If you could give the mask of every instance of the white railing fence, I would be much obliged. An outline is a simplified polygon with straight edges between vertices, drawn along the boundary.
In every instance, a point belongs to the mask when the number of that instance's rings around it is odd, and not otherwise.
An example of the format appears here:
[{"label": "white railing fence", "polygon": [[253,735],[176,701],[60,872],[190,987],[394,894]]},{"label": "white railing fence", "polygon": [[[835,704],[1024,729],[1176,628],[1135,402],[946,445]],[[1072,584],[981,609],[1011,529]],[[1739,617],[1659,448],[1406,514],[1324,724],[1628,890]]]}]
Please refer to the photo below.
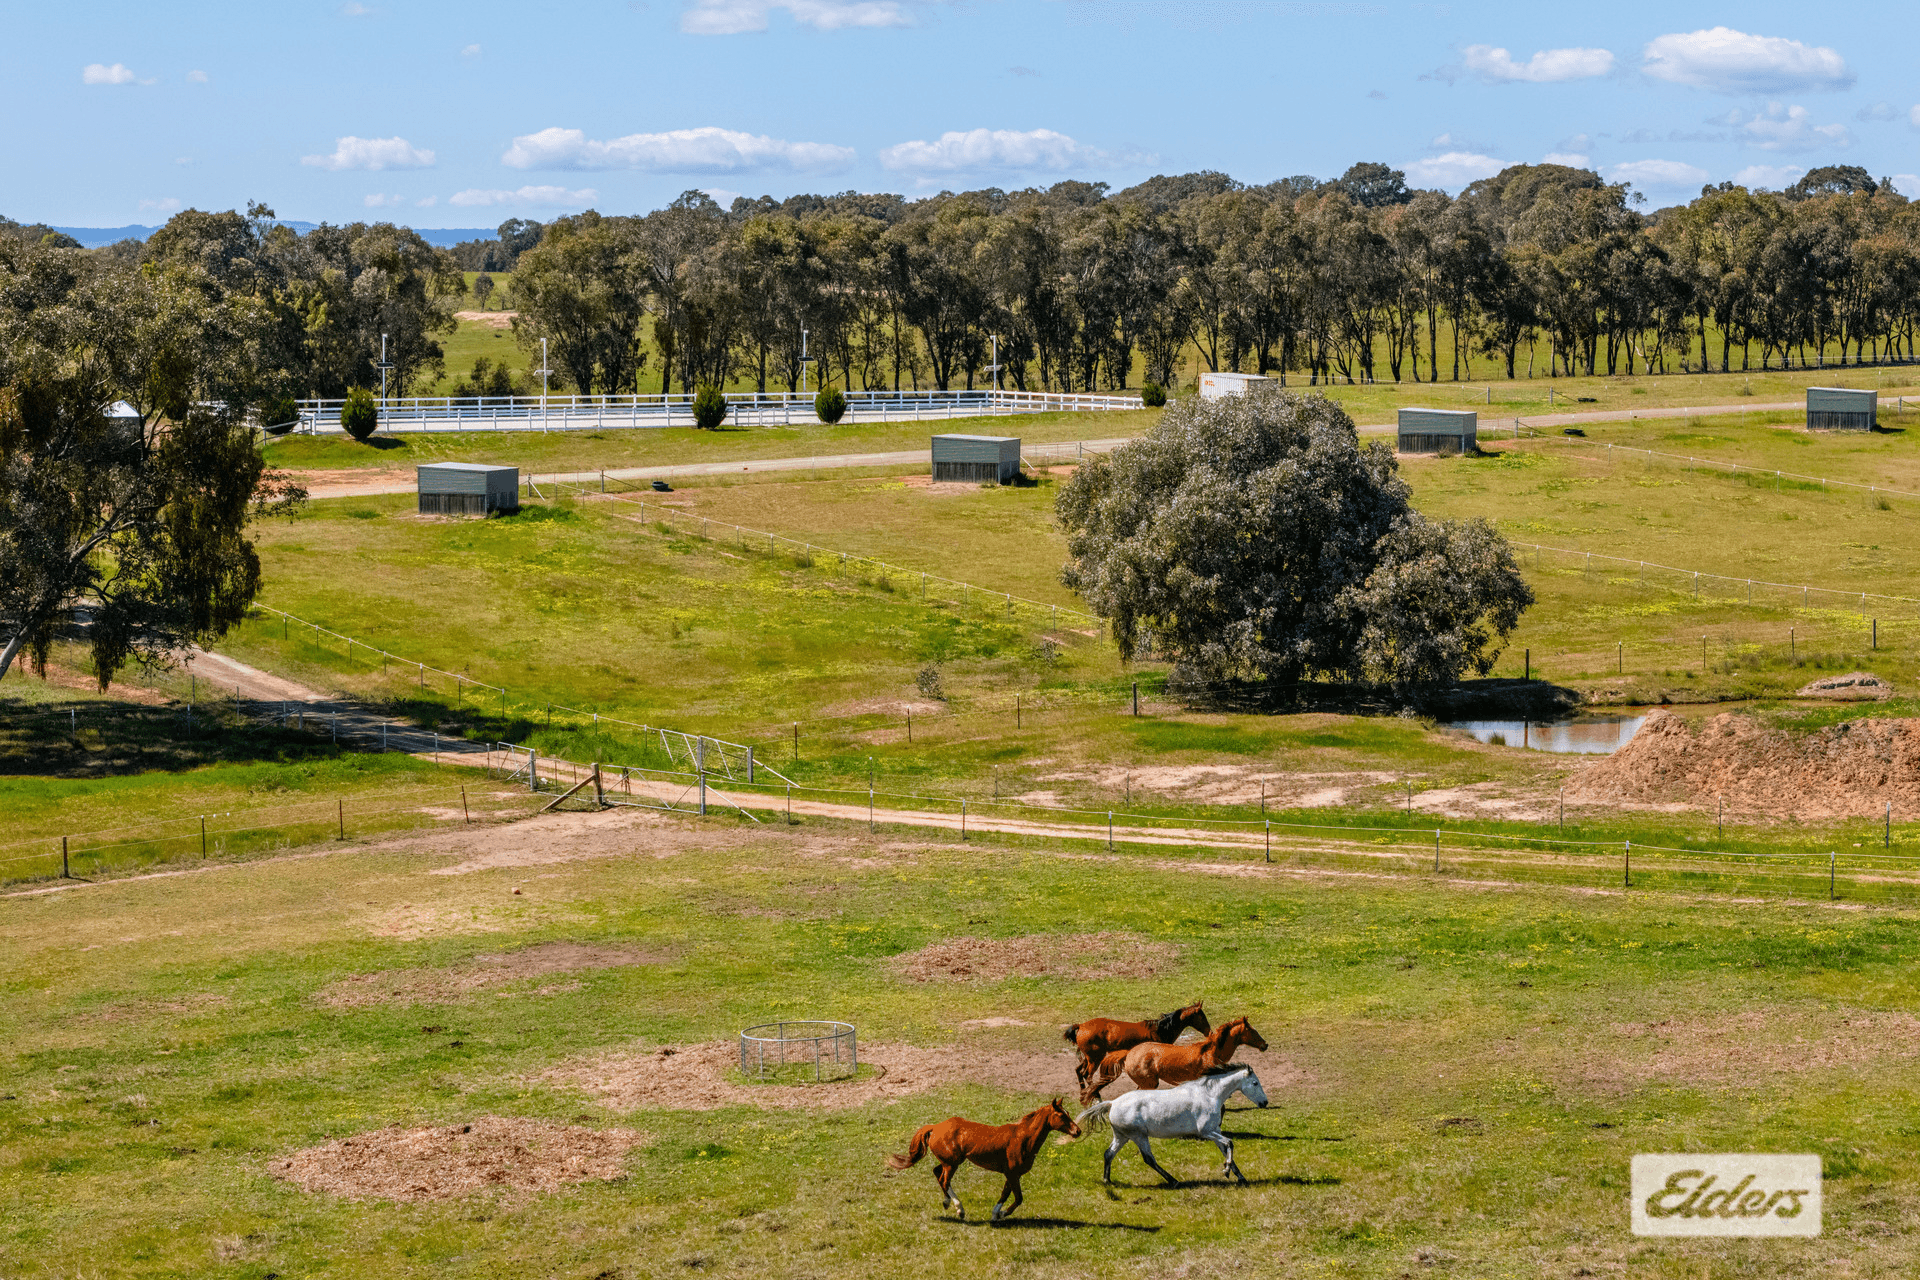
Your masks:
[{"label": "white railing fence", "polygon": [[[380,430],[389,433],[476,431],[576,430],[687,427],[694,425],[691,394],[613,396],[413,397],[388,399],[380,408]],[[1143,407],[1138,394],[1050,393],[979,389],[946,391],[848,391],[845,422],[922,421],[1054,412],[1134,411]],[[819,425],[811,393],[748,393],[728,394],[728,422],[736,426]],[[297,431],[304,434],[338,434],[342,399],[317,399],[298,402]]]}]

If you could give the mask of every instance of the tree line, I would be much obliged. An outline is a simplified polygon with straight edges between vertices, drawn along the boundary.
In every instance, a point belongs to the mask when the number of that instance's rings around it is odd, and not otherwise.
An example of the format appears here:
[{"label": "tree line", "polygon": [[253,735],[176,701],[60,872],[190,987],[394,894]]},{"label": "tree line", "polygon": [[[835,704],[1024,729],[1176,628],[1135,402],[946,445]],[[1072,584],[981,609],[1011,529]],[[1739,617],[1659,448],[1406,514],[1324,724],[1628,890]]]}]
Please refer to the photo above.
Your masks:
[{"label": "tree line", "polygon": [[1216,171],[1161,177],[1110,195],[1104,185],[1065,181],[1044,190],[951,192],[915,201],[860,193],[735,201],[727,211],[696,190],[646,217],[582,215],[554,220],[516,260],[513,291],[523,342],[546,336],[552,361],[577,388],[616,393],[751,380],[759,388],[798,388],[804,346],[823,383],[855,389],[980,386],[996,353],[1008,387],[1072,391],[1126,386],[1135,375],[1169,386],[1192,352],[1206,369],[1303,376],[1307,383],[1459,380],[1486,358],[1508,377],[1769,367],[1810,350],[1853,361],[1912,356],[1920,292],[1920,209],[1858,167],[1818,169],[1781,193],[1714,185],[1688,203],[1645,214],[1629,186],[1561,165],[1516,165],[1453,196],[1407,187],[1403,172],[1369,162],[1328,183],[1303,176],[1249,188]]},{"label": "tree line", "polygon": [[[1631,188],[1580,168],[1520,164],[1450,195],[1408,188],[1402,171],[1362,162],[1331,182],[1300,176],[1248,187],[1217,171],[1158,177],[1118,192],[1071,180],[1043,189],[945,192],[923,199],[855,192],[717,202],[694,190],[651,214],[506,221],[495,239],[436,250],[411,230],[386,224],[325,225],[302,236],[274,223],[271,211],[178,214],[145,244],[92,251],[98,270],[198,267],[211,290],[251,298],[261,319],[259,342],[283,395],[342,397],[351,386],[377,386],[380,334],[389,335],[390,387],[401,395],[439,377],[463,270],[511,272],[516,338],[530,351],[546,339],[553,389],[618,394],[732,385],[796,390],[809,360],[812,385],[860,389],[980,387],[994,378],[1018,390],[1091,391],[1147,381],[1171,387],[1186,365],[1331,382],[1462,380],[1494,368],[1509,378],[1768,367],[1815,352],[1844,362],[1913,357],[1920,300],[1920,208],[1855,166],[1816,169],[1782,192],[1712,185],[1688,203],[1643,213]],[[4,223],[0,235],[39,251],[71,253],[49,229]],[[516,385],[498,368],[460,388],[464,394],[504,394]]]}]

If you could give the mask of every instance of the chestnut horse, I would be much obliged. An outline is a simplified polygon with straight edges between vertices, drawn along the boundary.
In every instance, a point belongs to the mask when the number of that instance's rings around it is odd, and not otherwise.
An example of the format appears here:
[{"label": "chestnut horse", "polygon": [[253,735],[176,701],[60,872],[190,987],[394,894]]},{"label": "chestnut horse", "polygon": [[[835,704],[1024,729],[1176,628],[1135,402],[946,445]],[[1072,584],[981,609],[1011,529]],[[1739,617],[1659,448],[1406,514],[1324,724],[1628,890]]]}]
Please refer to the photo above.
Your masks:
[{"label": "chestnut horse", "polygon": [[1067,1027],[1063,1033],[1064,1039],[1075,1047],[1079,1060],[1076,1066],[1077,1081],[1083,1088],[1107,1055],[1148,1041],[1170,1044],[1178,1039],[1183,1029],[1190,1027],[1204,1035],[1211,1030],[1201,1002],[1197,1001],[1191,1005],[1169,1012],[1149,1021],[1128,1022],[1102,1017]]},{"label": "chestnut horse", "polygon": [[1007,1125],[990,1126],[956,1116],[921,1128],[912,1136],[908,1156],[888,1155],[887,1165],[898,1172],[910,1168],[930,1152],[939,1163],[936,1176],[945,1204],[964,1221],[965,1210],[951,1187],[952,1178],[963,1162],[969,1161],[989,1171],[1003,1174],[1006,1182],[991,1214],[994,1221],[1010,1215],[1022,1203],[1021,1180],[1030,1170],[1049,1131],[1062,1131],[1075,1138],[1081,1135],[1080,1127],[1065,1111],[1058,1097],[1048,1104]]},{"label": "chestnut horse", "polygon": [[1264,1052],[1269,1046],[1244,1016],[1223,1025],[1198,1042],[1187,1044],[1141,1043],[1126,1051],[1110,1053],[1101,1061],[1097,1075],[1088,1081],[1082,1093],[1082,1105],[1091,1103],[1124,1071],[1139,1089],[1155,1089],[1162,1083],[1177,1085],[1198,1079],[1208,1071],[1228,1065],[1239,1046],[1249,1045]]}]

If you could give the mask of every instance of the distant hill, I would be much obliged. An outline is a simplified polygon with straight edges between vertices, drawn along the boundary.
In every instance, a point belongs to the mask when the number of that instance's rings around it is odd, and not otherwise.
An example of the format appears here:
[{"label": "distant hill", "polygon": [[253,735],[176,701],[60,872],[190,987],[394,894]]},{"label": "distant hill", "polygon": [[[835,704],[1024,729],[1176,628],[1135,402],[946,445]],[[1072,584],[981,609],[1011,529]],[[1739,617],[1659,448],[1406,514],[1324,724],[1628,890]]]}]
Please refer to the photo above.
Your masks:
[{"label": "distant hill", "polygon": [[[103,247],[129,238],[144,241],[160,228],[154,226],[132,224],[116,228],[55,227],[54,230],[70,236],[87,248]],[[497,239],[497,231],[493,228],[444,229],[416,228],[419,235],[431,245],[450,248],[463,241]],[[283,220],[279,223],[303,234],[315,229],[318,224],[292,220]]]}]

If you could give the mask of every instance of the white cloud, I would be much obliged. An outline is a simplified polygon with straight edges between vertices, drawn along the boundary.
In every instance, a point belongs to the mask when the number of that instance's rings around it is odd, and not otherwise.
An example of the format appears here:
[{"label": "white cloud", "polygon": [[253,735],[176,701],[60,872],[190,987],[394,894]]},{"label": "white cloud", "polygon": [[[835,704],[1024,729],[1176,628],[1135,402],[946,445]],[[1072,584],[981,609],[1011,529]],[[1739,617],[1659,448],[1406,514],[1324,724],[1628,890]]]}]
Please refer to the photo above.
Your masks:
[{"label": "white cloud", "polygon": [[467,58],[475,58],[481,56],[482,52],[482,46],[478,43],[472,43],[462,48],[461,55]]},{"label": "white cloud", "polygon": [[1753,165],[1743,169],[1732,177],[1736,184],[1753,189],[1777,190],[1791,185],[1807,172],[1804,167],[1795,166]]},{"label": "white cloud", "polygon": [[1481,154],[1456,151],[1409,163],[1404,168],[1415,185],[1456,190],[1482,178],[1491,177],[1507,167],[1503,161]]},{"label": "white cloud", "polygon": [[1881,101],[1859,109],[1855,114],[1855,119],[1864,122],[1881,122],[1894,120],[1898,113],[1890,103]]},{"label": "white cloud", "polygon": [[431,208],[438,204],[438,197],[430,195],[415,201],[416,207],[425,208]]},{"label": "white cloud", "polygon": [[1445,68],[1436,75],[1451,80],[1458,74],[1470,74],[1487,83],[1554,83],[1605,75],[1614,67],[1614,56],[1609,50],[1593,48],[1566,48],[1537,51],[1525,64],[1516,62],[1505,48],[1481,44],[1468,46],[1461,51],[1461,62],[1459,68]]},{"label": "white cloud", "polygon": [[170,196],[158,198],[143,198],[138,203],[138,207],[141,212],[149,212],[169,214],[179,210],[183,205],[179,198]]},{"label": "white cloud", "polygon": [[1623,181],[1650,188],[1695,187],[1705,183],[1710,176],[1706,170],[1683,162],[1659,159],[1651,159],[1611,165],[1606,171],[1606,176],[1615,182]]},{"label": "white cloud", "polygon": [[1541,163],[1557,165],[1583,169],[1591,167],[1591,158],[1587,153],[1551,152],[1542,157]]},{"label": "white cloud", "polygon": [[374,15],[375,10],[354,0],[349,0],[339,9],[342,16],[353,18]]},{"label": "white cloud", "polygon": [[433,151],[414,147],[403,138],[365,139],[353,136],[337,138],[335,151],[330,155],[312,155],[303,157],[301,164],[337,171],[346,170],[380,171],[390,169],[420,169],[432,167],[436,158]]},{"label": "white cloud", "polygon": [[635,134],[605,141],[589,139],[580,129],[551,128],[516,138],[501,160],[510,167],[572,170],[633,169],[669,172],[731,172],[753,169],[832,170],[844,168],[856,158],[853,149],[826,143],[794,142],[708,126],[667,132]]},{"label": "white cloud", "polygon": [[1796,90],[1841,89],[1852,85],[1856,78],[1837,51],[1783,38],[1750,35],[1722,26],[1690,33],[1661,35],[1645,46],[1643,71],[1656,79],[1729,93],[1776,93]]},{"label": "white cloud", "polygon": [[1909,121],[1912,127],[1916,129],[1920,129],[1920,104],[1916,104],[1911,110],[1909,114]]},{"label": "white cloud", "polygon": [[377,193],[368,195],[363,198],[363,204],[369,208],[381,208],[397,206],[404,203],[404,197],[398,194],[386,194]]},{"label": "white cloud", "polygon": [[485,207],[509,205],[548,208],[583,208],[592,202],[599,193],[594,189],[569,190],[559,186],[547,185],[538,186],[528,185],[512,191],[496,189],[467,189],[450,196],[450,204],[463,207]]},{"label": "white cloud", "polygon": [[1023,170],[1064,171],[1112,159],[1107,153],[1086,146],[1063,134],[1046,128],[1023,131],[978,129],[967,131],[948,131],[934,141],[912,140],[884,148],[877,154],[881,164],[889,170],[915,172],[948,172],[984,170]]},{"label": "white cloud", "polygon": [[203,70],[190,70],[187,74],[187,80],[191,83],[205,84],[209,82],[209,75]]},{"label": "white cloud", "polygon": [[710,198],[723,209],[729,208],[734,200],[743,194],[742,192],[716,187],[702,188],[703,193]]},{"label": "white cloud", "polygon": [[898,27],[912,25],[912,17],[898,0],[694,0],[681,15],[680,30],[686,34],[729,35],[767,30],[770,12],[783,9],[794,22],[826,31],[855,27]]},{"label": "white cloud", "polygon": [[1891,177],[1892,184],[1898,192],[1910,199],[1920,199],[1920,175],[1912,174],[1896,174]]},{"label": "white cloud", "polygon": [[84,67],[82,71],[82,84],[95,85],[117,85],[130,84],[136,81],[136,75],[122,63],[116,63],[109,66],[95,62]]},{"label": "white cloud", "polygon": [[1840,124],[1814,125],[1806,107],[1769,103],[1764,111],[1747,113],[1736,111],[1713,123],[1725,123],[1738,129],[1738,138],[1764,151],[1802,151],[1826,147],[1847,147],[1853,140],[1846,127]]},{"label": "white cloud", "polygon": [[1472,151],[1483,152],[1493,149],[1490,143],[1467,138],[1448,132],[1435,136],[1428,145],[1436,150],[1447,151]]}]

